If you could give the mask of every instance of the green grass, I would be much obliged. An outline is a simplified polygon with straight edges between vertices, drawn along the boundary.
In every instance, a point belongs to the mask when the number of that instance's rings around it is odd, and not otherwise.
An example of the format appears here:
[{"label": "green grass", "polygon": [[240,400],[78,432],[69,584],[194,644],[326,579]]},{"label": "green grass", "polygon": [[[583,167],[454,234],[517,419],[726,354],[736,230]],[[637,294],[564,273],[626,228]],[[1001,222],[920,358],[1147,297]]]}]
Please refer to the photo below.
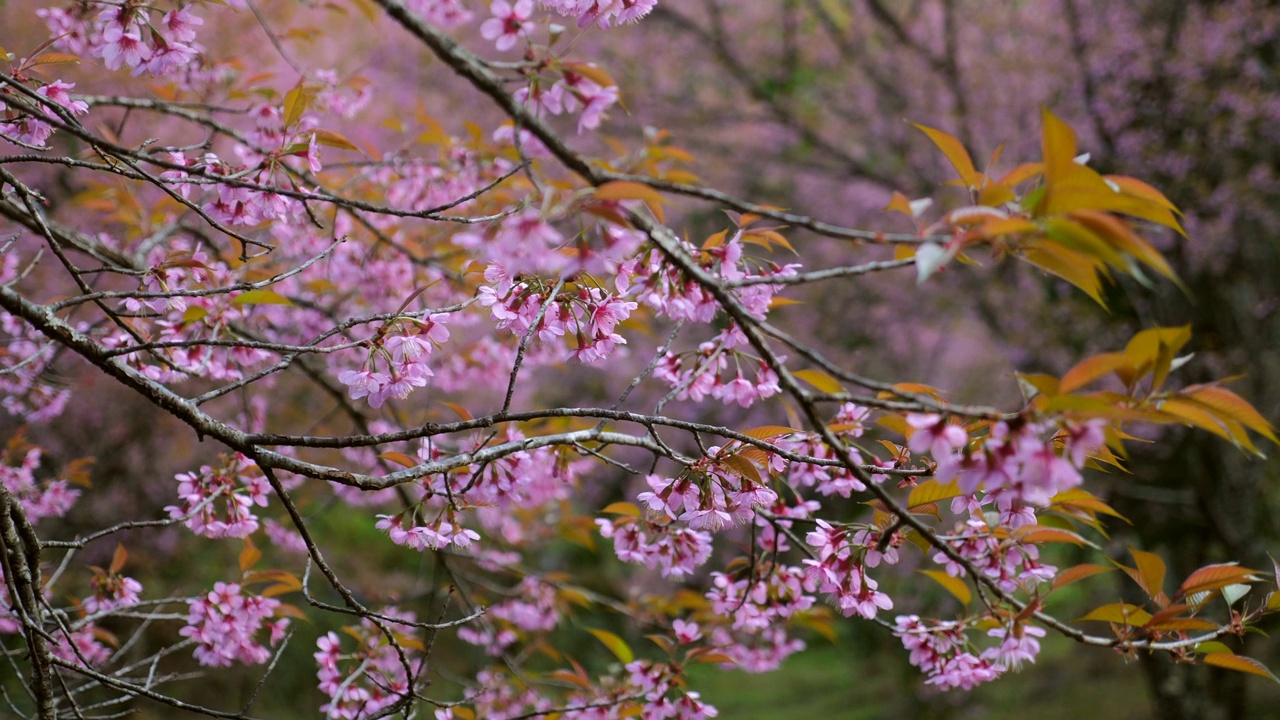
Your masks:
[{"label": "green grass", "polygon": [[[758,675],[703,666],[690,668],[690,686],[721,710],[720,718],[739,720],[807,720],[814,717],[835,720],[866,720],[886,718],[911,718],[945,720],[1035,718],[1039,720],[1128,720],[1153,717],[1141,668],[1106,650],[1083,648],[1064,638],[1047,638],[1038,663],[971,692],[953,691],[943,693],[924,685],[922,675],[906,665],[904,652],[881,643],[862,652],[815,643],[811,649],[790,658],[777,673]],[[1280,697],[1274,684],[1250,678],[1249,693],[1256,717],[1269,717]]]}]

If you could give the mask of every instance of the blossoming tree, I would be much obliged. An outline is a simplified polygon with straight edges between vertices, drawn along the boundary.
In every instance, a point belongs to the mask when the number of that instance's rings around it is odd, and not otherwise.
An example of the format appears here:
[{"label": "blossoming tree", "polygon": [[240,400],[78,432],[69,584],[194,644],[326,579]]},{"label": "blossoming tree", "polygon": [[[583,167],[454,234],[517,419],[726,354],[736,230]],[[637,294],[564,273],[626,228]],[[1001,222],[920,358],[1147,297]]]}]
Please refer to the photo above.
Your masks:
[{"label": "blossoming tree", "polygon": [[[699,662],[767,672],[841,617],[875,622],[900,640],[926,684],[966,690],[1034,661],[1046,632],[1129,654],[1155,653],[1271,678],[1270,670],[1230,644],[1280,605],[1275,572],[1215,563],[1167,583],[1163,560],[1136,547],[1109,561],[1101,549],[1114,508],[1081,486],[1085,470],[1122,469],[1134,427],[1180,423],[1221,435],[1249,453],[1276,437],[1265,418],[1222,383],[1178,384],[1188,327],[1148,327],[1116,351],[1083,358],[1062,376],[1027,373],[1009,381],[1024,399],[1008,407],[962,403],[910,378],[873,378],[803,335],[804,299],[821,287],[882,273],[925,285],[990,257],[1057,278],[1100,303],[1108,277],[1180,283],[1149,234],[1182,231],[1178,209],[1145,181],[1091,170],[1070,127],[1045,109],[1037,158],[977,163],[951,133],[916,125],[956,173],[936,199],[885,198],[916,230],[896,234],[799,214],[703,184],[679,134],[613,120],[633,99],[581,48],[651,14],[655,0],[496,0],[487,8],[446,0],[375,0],[265,8],[243,0],[195,4],[126,1],[4,10],[46,33],[5,36],[0,91],[0,211],[5,223],[0,289],[5,409],[31,425],[8,441],[0,484],[0,636],[22,688],[3,686],[9,710],[26,717],[87,717],[153,703],[218,717],[252,717],[258,690],[237,706],[190,701],[182,686],[234,666],[260,667],[258,689],[270,681],[289,642],[313,642],[320,714],[331,717],[715,717],[684,673]],[[97,494],[87,462],[46,454],[41,437],[61,421],[111,411],[103,376],[186,428],[171,444],[201,443],[202,459],[167,483],[163,510],[117,502],[75,517]],[[376,532],[376,544],[420,552],[432,587],[408,596],[360,566],[371,553],[321,516],[326,506]],[[1119,568],[1146,598],[1088,609],[1080,627],[1045,608],[1061,588]],[[204,584],[194,567],[157,592],[129,569],[141,561],[233,547],[238,561]],[[949,596],[919,608],[881,588],[898,565]],[[630,572],[615,583],[565,559],[600,547]],[[465,667],[432,651],[450,637],[478,649]],[[1075,562],[1059,546],[1096,550],[1094,562]],[[596,662],[571,648],[596,647],[617,662]],[[808,252],[815,242],[839,242],[839,254]]]}]

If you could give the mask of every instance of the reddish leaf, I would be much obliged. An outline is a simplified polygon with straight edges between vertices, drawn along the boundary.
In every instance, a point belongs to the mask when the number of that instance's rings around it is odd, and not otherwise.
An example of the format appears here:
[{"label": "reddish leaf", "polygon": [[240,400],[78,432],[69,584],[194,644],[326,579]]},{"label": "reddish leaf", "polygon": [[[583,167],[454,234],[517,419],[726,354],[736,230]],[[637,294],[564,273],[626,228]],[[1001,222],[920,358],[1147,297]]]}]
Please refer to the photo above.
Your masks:
[{"label": "reddish leaf", "polygon": [[118,544],[116,550],[114,551],[112,560],[108,570],[109,574],[114,575],[119,574],[125,565],[127,561],[128,554],[125,548],[122,544]]},{"label": "reddish leaf", "polygon": [[1225,587],[1229,585],[1253,582],[1258,580],[1257,571],[1242,567],[1233,563],[1209,565],[1196,570],[1183,582],[1178,591],[1179,595],[1185,596]]}]

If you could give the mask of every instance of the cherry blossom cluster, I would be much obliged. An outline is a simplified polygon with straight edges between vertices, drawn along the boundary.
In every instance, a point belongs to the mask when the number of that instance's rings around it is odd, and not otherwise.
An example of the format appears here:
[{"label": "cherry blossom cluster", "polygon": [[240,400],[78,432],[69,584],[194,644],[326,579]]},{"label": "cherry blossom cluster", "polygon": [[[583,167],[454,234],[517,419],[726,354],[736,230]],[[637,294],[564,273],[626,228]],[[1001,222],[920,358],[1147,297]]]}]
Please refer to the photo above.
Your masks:
[{"label": "cherry blossom cluster", "polygon": [[969,436],[961,427],[932,414],[909,414],[906,421],[916,430],[907,443],[914,453],[930,452],[937,464],[935,476],[939,482],[956,481],[962,492],[969,496],[981,489],[998,500],[1003,510],[1018,504],[1037,507],[1047,506],[1054,495],[1078,486],[1082,481],[1081,472],[1088,454],[1103,444],[1103,421],[1096,420],[1077,425],[1069,423],[1062,433],[1063,452],[1058,451],[1052,439],[1044,439],[1047,427],[1034,422],[1012,423],[1001,421],[992,424],[988,435],[973,447],[969,447]]},{"label": "cherry blossom cluster", "polygon": [[719,713],[717,708],[701,701],[699,693],[691,691],[682,691],[674,700],[669,696],[676,688],[675,677],[671,667],[666,664],[637,660],[626,665],[627,682],[631,690],[644,696],[645,703],[640,717],[656,719],[675,718],[698,720],[717,717]]},{"label": "cherry blossom cluster", "polygon": [[[807,568],[805,579],[807,587],[826,594],[844,616],[849,617],[854,615],[873,620],[880,610],[891,610],[894,604],[888,595],[878,590],[878,583],[867,575],[861,547],[855,544],[844,527],[835,526],[818,519],[816,529],[806,535],[805,542],[816,549],[817,558],[807,558],[803,561]],[[888,555],[878,559],[891,560]]]},{"label": "cherry blossom cluster", "polygon": [[406,0],[405,5],[413,12],[429,22],[444,28],[454,28],[471,21],[473,15],[460,0]]},{"label": "cherry blossom cluster", "polygon": [[[683,273],[655,249],[646,257],[642,256],[628,262],[618,271],[628,277],[643,304],[653,308],[661,315],[671,319],[708,323],[717,315],[721,306],[705,287]],[[740,230],[721,245],[699,249],[689,243],[682,243],[682,250],[698,260],[701,267],[708,273],[731,283],[764,278],[787,277],[795,274],[800,266],[796,264],[779,265],[768,261],[759,261],[744,254]],[[748,313],[756,319],[763,319],[782,286],[765,282],[736,286],[730,292]]]},{"label": "cherry blossom cluster", "polygon": [[815,599],[800,568],[784,565],[776,565],[762,578],[750,577],[735,579],[724,573],[714,571],[711,575],[711,588],[706,595],[713,612],[732,620],[732,629],[757,633],[785,623],[788,619],[813,607]]},{"label": "cherry blossom cluster", "polygon": [[[1039,560],[1039,549],[1033,545],[1025,545],[1012,540],[998,541],[983,519],[973,518],[957,526],[960,531],[957,538],[948,541],[948,546],[958,555],[968,561],[1008,593],[1020,589],[1031,589],[1043,582],[1052,580],[1057,573],[1056,566],[1042,564]],[[954,577],[963,577],[966,573],[964,567],[952,557],[940,551],[933,555],[932,559],[945,567],[947,573]]]},{"label": "cherry blossom cluster", "polygon": [[655,523],[628,517],[613,520],[596,518],[595,522],[602,537],[613,540],[615,553],[620,560],[660,570],[663,577],[678,579],[689,577],[709,559],[713,548],[712,537],[710,533],[668,523]]},{"label": "cherry blossom cluster", "polygon": [[654,376],[670,385],[677,399],[699,401],[709,396],[726,404],[735,404],[745,408],[781,392],[776,373],[765,363],[738,349],[747,345],[746,340],[736,325],[732,324],[709,341],[701,343],[697,350],[682,353],[668,352],[655,368]]},{"label": "cherry blossom cluster", "polygon": [[120,608],[135,605],[139,602],[139,594],[142,590],[142,584],[133,578],[114,573],[106,572],[94,567],[95,573],[91,582],[93,594],[83,600],[81,606],[85,613],[89,615],[107,612]]},{"label": "cherry blossom cluster", "polygon": [[379,335],[379,340],[370,349],[366,360],[360,369],[341,372],[338,376],[339,381],[348,386],[349,395],[353,399],[366,398],[371,407],[378,408],[390,398],[405,399],[414,389],[426,386],[434,373],[428,364],[436,344],[446,342],[450,336],[446,323],[450,317],[442,314],[433,314],[424,319],[404,318],[394,323],[397,329],[389,332],[386,327]]},{"label": "cherry blossom cluster", "polygon": [[734,633],[722,626],[714,627],[708,640],[708,645],[731,659],[732,663],[725,666],[751,673],[764,673],[777,670],[788,657],[805,649],[807,644],[801,639],[789,635],[784,627],[776,625],[747,634]]},{"label": "cherry blossom cluster", "polygon": [[[386,532],[394,543],[423,551],[447,547],[462,548],[470,546],[481,537],[479,533],[462,525],[459,517],[464,513],[473,514],[480,527],[509,544],[518,545],[529,541],[527,525],[512,516],[516,509],[526,512],[544,509],[550,515],[555,504],[568,498],[580,475],[590,463],[581,459],[567,460],[554,448],[545,447],[515,451],[482,465],[473,465],[445,475],[434,476],[422,486],[423,496],[417,504],[395,515],[380,515],[375,527]],[[423,441],[416,455],[421,462],[436,460],[457,450]],[[507,427],[505,442],[518,443],[526,438],[516,428]],[[474,449],[479,449],[487,439],[476,438]]]},{"label": "cherry blossom cluster", "polygon": [[112,655],[112,649],[102,642],[103,633],[94,623],[85,623],[68,631],[59,631],[55,636],[55,642],[50,649],[54,655],[65,661],[83,666],[97,666],[108,660]]},{"label": "cherry blossom cluster", "polygon": [[638,495],[638,501],[652,513],[685,523],[690,528],[714,533],[727,526],[752,521],[757,507],[770,507],[778,501],[778,495],[770,488],[733,471],[729,459],[718,463],[721,447],[708,448],[709,462],[704,462],[673,479],[651,474],[645,479],[651,490]]},{"label": "cherry blossom cluster", "polygon": [[507,600],[491,605],[483,627],[466,626],[459,629],[459,638],[466,642],[484,647],[487,653],[494,656],[501,655],[505,650],[531,633],[554,630],[560,622],[561,616],[557,607],[555,587],[536,578],[530,577],[524,579],[514,590],[514,596]]},{"label": "cherry blossom cluster", "polygon": [[[201,48],[195,41],[198,27],[204,24],[204,20],[192,12],[190,6],[172,9],[157,20],[152,14],[157,11],[152,6],[132,0],[121,3],[103,7],[85,3],[77,3],[67,9],[49,8],[37,10],[37,14],[44,19],[56,41],[54,46],[76,55],[101,58],[108,70],[130,69],[135,76],[145,73],[158,76],[170,75],[186,67],[200,54]],[[227,4],[244,7],[243,0],[231,0]]]},{"label": "cherry blossom cluster", "polygon": [[237,453],[224,459],[220,467],[202,466],[199,471],[176,474],[175,478],[179,483],[178,494],[181,504],[164,508],[171,518],[181,520],[193,533],[211,538],[242,538],[258,531],[259,521],[252,511],[253,506],[266,507],[271,489],[269,484],[247,457]]},{"label": "cherry blossom cluster", "polygon": [[928,675],[926,682],[942,689],[962,688],[967,690],[995,679],[1005,669],[986,658],[977,656],[966,650],[968,643],[962,624],[952,621],[926,623],[916,615],[896,617],[894,631],[910,654],[909,661]]},{"label": "cherry blossom cluster", "polygon": [[589,69],[595,66],[588,64],[573,66],[567,64],[562,69],[558,79],[549,79],[538,76],[531,79],[528,85],[515,93],[514,98],[526,104],[537,116],[579,113],[578,128],[579,132],[598,129],[605,117],[605,112],[619,101],[619,93],[616,85],[601,83],[603,79]]},{"label": "cherry blossom cluster", "polygon": [[[411,689],[411,681],[417,677],[425,660],[419,651],[407,644],[396,647],[371,620],[365,619],[358,625],[344,628],[348,635],[356,638],[356,647],[344,653],[341,636],[330,631],[317,639],[317,651],[313,655],[318,666],[319,689],[330,699],[319,708],[327,717],[351,720],[377,716],[379,712],[403,700]],[[410,623],[416,620],[414,614],[394,608],[385,608],[381,615]],[[396,623],[386,623],[395,632],[409,627]]]},{"label": "cherry blossom cluster", "polygon": [[28,520],[34,523],[46,518],[61,517],[67,513],[82,492],[71,487],[66,479],[41,480],[37,478],[37,471],[40,466],[43,453],[39,448],[16,446],[11,445],[0,463],[0,482],[20,503]]},{"label": "cherry blossom cluster", "polygon": [[47,120],[61,121],[54,106],[73,116],[82,116],[88,113],[89,107],[84,101],[73,99],[69,92],[76,84],[55,80],[38,86],[34,91],[41,99],[33,103],[31,98],[22,98],[30,104],[38,105],[39,115],[25,112],[9,107],[4,100],[5,95],[11,92],[7,87],[0,91],[0,137],[28,147],[39,148],[45,147],[55,128]]},{"label": "cherry blossom cluster", "polygon": [[568,357],[591,365],[605,359],[627,341],[617,330],[619,325],[628,319],[638,305],[598,287],[578,283],[577,290],[562,292],[551,298],[547,288],[526,282],[508,283],[492,264],[485,276],[497,280],[496,286],[480,287],[479,304],[490,308],[499,330],[507,330],[520,337],[531,332],[540,342],[553,343],[562,339],[569,340],[573,349]]},{"label": "cherry blossom cluster", "polygon": [[543,5],[567,17],[576,17],[579,25],[583,27],[593,24],[606,28],[615,25],[638,21],[650,12],[657,4],[657,0],[539,0]]},{"label": "cherry blossom cluster", "polygon": [[[225,667],[237,662],[248,665],[265,663],[270,656],[269,646],[274,646],[283,638],[290,620],[282,616],[272,621],[281,605],[280,601],[259,595],[246,594],[240,584],[218,582],[206,596],[189,601],[187,624],[179,631],[180,635],[195,642],[194,657],[201,666]],[[268,632],[267,645],[262,644],[258,638],[263,631]]]}]

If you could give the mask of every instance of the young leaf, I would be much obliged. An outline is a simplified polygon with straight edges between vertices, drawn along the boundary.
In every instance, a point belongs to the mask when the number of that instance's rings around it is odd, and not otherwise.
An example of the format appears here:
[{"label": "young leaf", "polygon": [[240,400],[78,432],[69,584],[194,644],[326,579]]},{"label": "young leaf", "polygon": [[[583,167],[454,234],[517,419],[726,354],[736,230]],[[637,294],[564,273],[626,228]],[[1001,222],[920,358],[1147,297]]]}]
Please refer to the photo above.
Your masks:
[{"label": "young leaf", "polygon": [[239,567],[242,573],[246,572],[254,566],[262,556],[261,551],[256,548],[251,539],[246,537],[244,540],[244,547],[239,557]]},{"label": "young leaf", "polygon": [[1280,444],[1269,422],[1250,404],[1242,398],[1226,388],[1212,385],[1203,385],[1186,388],[1181,395],[1190,399],[1259,433],[1274,443]]},{"label": "young leaf", "polygon": [[844,390],[837,380],[824,371],[819,369],[806,369],[793,372],[795,377],[807,383],[822,392],[828,394],[840,394]]},{"label": "young leaf", "polygon": [[1139,584],[1150,597],[1155,598],[1163,594],[1163,586],[1167,567],[1162,559],[1156,554],[1129,547],[1130,552],[1134,559],[1138,575],[1137,579]]},{"label": "young leaf", "polygon": [[929,577],[935,581],[951,594],[964,606],[968,605],[972,598],[971,592],[964,580],[948,575],[945,571],[937,570],[922,570],[921,573]]},{"label": "young leaf", "polygon": [[1068,393],[1085,386],[1130,363],[1123,353],[1112,352],[1093,356],[1080,361],[1064,375],[1057,390],[1062,393]]},{"label": "young leaf", "polygon": [[961,180],[966,187],[973,188],[977,187],[980,181],[980,175],[975,169],[970,156],[958,139],[943,131],[916,123],[910,123],[915,127],[925,133],[929,138],[943,153],[947,159],[956,170]]},{"label": "young leaf", "polygon": [[1055,590],[1083,579],[1100,574],[1114,571],[1115,568],[1094,564],[1082,564],[1068,569],[1059,573],[1052,583],[1051,588]]},{"label": "young leaf", "polygon": [[640,517],[642,513],[639,507],[632,503],[628,502],[614,502],[602,509],[601,513],[622,515],[632,517]]},{"label": "young leaf", "polygon": [[116,550],[114,551],[112,560],[108,570],[108,574],[115,575],[120,573],[127,561],[128,554],[125,548],[122,544],[118,544]]},{"label": "young leaf", "polygon": [[278,304],[281,305],[292,305],[291,301],[285,297],[271,290],[263,289],[258,289],[249,291],[239,294],[231,303],[238,306],[249,305]]},{"label": "young leaf", "polygon": [[954,481],[943,484],[934,479],[930,479],[920,483],[913,489],[908,497],[907,503],[908,509],[914,509],[923,505],[953,498],[959,496],[961,492],[958,486]]},{"label": "young leaf", "polygon": [[1257,675],[1270,679],[1280,684],[1280,679],[1275,676],[1264,664],[1254,659],[1245,656],[1220,652],[1207,655],[1202,659],[1205,664]]},{"label": "young leaf", "polygon": [[391,461],[406,468],[411,468],[416,467],[419,463],[416,459],[403,453],[395,451],[387,451],[378,455],[379,458]]},{"label": "young leaf", "polygon": [[1125,626],[1142,627],[1151,619],[1151,615],[1141,608],[1131,604],[1121,603],[1114,603],[1097,608],[1085,616],[1074,621],[1078,622],[1095,621],[1112,623]]},{"label": "young leaf", "polygon": [[592,634],[614,654],[622,664],[628,664],[634,660],[634,654],[630,647],[618,636],[608,631],[600,629],[585,628]]},{"label": "young leaf", "polygon": [[1257,572],[1233,563],[1207,565],[1193,572],[1180,586],[1178,593],[1183,596],[1188,596],[1198,593],[1226,587],[1232,585],[1258,581]]}]

